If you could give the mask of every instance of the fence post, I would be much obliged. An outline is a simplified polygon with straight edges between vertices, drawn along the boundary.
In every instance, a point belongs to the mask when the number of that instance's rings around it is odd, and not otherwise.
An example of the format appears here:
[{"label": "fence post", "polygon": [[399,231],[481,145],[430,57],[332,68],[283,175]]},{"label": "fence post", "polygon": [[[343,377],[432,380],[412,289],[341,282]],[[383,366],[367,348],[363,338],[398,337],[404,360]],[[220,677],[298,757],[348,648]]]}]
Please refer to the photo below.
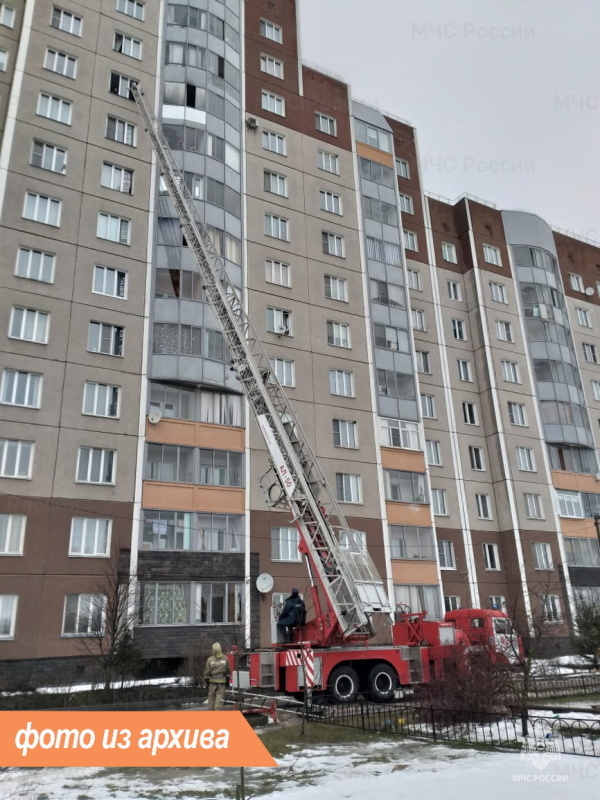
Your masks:
[{"label": "fence post", "polygon": [[362,726],[362,730],[365,731],[364,707],[362,697],[360,703],[361,720]]},{"label": "fence post", "polygon": [[523,738],[528,736],[528,708],[524,706],[521,710],[521,714],[522,734]]},{"label": "fence post", "polygon": [[430,708],[432,726],[433,738],[434,742],[438,741],[437,740],[437,736],[435,724],[434,711],[433,707]]}]

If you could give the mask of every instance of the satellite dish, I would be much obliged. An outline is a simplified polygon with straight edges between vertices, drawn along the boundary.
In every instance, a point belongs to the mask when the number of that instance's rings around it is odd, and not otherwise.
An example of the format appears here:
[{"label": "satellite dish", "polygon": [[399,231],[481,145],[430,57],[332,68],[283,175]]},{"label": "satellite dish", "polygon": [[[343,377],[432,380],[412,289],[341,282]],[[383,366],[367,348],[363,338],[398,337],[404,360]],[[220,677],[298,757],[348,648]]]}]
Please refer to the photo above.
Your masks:
[{"label": "satellite dish", "polygon": [[588,296],[590,296],[594,295],[595,291],[593,287],[587,287],[585,290],[585,294]]},{"label": "satellite dish", "polygon": [[278,327],[278,334],[281,335],[286,334],[288,330],[288,329],[286,325],[282,325]]},{"label": "satellite dish", "polygon": [[274,579],[270,574],[266,573],[261,573],[256,580],[256,588],[261,594],[265,594],[273,590],[274,583]]},{"label": "satellite dish", "polygon": [[161,421],[162,417],[160,410],[156,409],[151,409],[148,415],[148,420],[151,424],[155,425]]}]

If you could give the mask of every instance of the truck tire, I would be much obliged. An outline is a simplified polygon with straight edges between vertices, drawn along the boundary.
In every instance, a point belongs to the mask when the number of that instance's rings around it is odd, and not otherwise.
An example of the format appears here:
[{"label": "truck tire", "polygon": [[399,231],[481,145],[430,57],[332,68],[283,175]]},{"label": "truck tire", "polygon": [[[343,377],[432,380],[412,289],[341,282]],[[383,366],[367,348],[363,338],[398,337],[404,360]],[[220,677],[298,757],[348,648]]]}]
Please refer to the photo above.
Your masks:
[{"label": "truck tire", "polygon": [[394,700],[396,690],[399,684],[397,673],[389,664],[382,662],[375,665],[371,670],[368,677],[367,686],[368,696],[371,701],[379,703],[386,703]]},{"label": "truck tire", "polygon": [[351,703],[355,701],[359,692],[359,679],[355,670],[349,666],[340,666],[333,670],[329,677],[328,684],[328,689],[330,694],[336,703],[343,704]]}]

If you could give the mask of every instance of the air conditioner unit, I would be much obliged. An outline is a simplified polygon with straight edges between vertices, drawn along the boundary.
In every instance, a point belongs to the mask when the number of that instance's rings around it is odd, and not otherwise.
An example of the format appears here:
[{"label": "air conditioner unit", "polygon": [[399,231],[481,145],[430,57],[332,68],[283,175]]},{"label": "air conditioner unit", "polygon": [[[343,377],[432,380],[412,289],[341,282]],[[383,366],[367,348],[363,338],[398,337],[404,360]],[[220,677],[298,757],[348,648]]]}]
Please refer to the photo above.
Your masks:
[{"label": "air conditioner unit", "polygon": [[256,117],[249,116],[246,120],[246,124],[247,128],[254,130],[258,128],[258,121]]}]

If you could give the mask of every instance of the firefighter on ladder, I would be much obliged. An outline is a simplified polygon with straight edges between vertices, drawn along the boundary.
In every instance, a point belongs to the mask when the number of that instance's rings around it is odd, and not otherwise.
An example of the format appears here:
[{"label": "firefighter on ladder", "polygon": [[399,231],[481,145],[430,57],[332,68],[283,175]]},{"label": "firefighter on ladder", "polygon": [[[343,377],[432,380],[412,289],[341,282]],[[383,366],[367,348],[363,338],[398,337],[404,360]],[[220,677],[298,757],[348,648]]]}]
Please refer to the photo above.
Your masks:
[{"label": "firefighter on ladder", "polygon": [[220,643],[214,643],[212,646],[212,655],[207,659],[204,677],[204,679],[208,686],[208,711],[221,710],[227,685],[229,681],[230,673],[230,667],[228,659],[224,656]]}]

